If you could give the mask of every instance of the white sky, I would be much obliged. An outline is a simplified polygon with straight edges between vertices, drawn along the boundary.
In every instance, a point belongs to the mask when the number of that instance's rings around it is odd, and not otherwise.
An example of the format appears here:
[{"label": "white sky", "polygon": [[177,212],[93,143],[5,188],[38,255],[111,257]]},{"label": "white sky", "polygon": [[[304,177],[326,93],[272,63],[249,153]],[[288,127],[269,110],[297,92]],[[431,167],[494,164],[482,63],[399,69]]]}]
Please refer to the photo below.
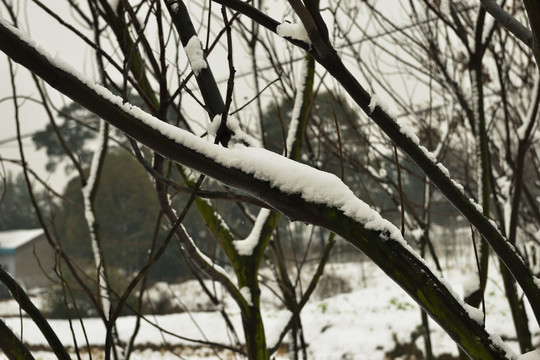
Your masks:
[{"label": "white sky", "polygon": [[[63,27],[29,0],[21,0],[16,2],[19,6],[19,13],[27,16],[20,16],[20,27],[24,31],[29,32],[32,38],[53,56],[58,56],[73,67],[91,77],[95,78],[92,65],[93,59],[92,51],[83,45],[82,41]],[[7,158],[20,159],[17,141],[3,142],[16,136],[13,103],[9,98],[11,93],[9,70],[5,55],[0,53],[0,83],[5,85],[0,87],[0,119],[0,156]],[[56,189],[61,191],[67,180],[63,167],[59,167],[53,176],[45,171],[46,155],[44,150],[36,151],[30,138],[24,140],[27,160],[30,166],[42,176]],[[27,101],[21,109],[21,134],[30,134],[44,128],[48,121],[41,106]],[[228,70],[224,50],[217,47],[208,60],[224,95]],[[38,98],[39,96],[31,78],[25,69],[16,65],[17,71],[17,94]],[[231,107],[231,111],[240,106],[254,95],[252,89],[251,76],[237,79],[234,98],[239,102]],[[78,17],[70,11],[66,1],[46,3],[59,15],[75,26],[79,25],[77,29],[83,31],[82,24],[78,24],[73,20]],[[297,21],[287,13],[282,1],[269,1],[265,11],[279,21],[283,17],[290,21]],[[251,64],[243,64],[243,47],[236,46],[234,53],[237,60],[235,64],[238,76],[250,72]],[[204,127],[207,120],[205,115],[200,116],[200,108],[195,111],[189,111],[188,115],[195,113],[194,117]],[[64,100],[52,89],[49,93],[59,107]],[[8,171],[16,172],[20,171],[20,166],[5,163],[4,165]],[[255,119],[248,113],[241,114],[243,125]],[[397,6],[394,11],[401,17],[403,13]],[[4,9],[0,7],[0,16],[7,17]],[[204,43],[206,34],[199,34]],[[260,81],[261,88],[266,85],[266,81]],[[267,91],[262,100],[272,93]],[[194,16],[198,15],[201,11],[194,11]],[[260,62],[267,63],[262,56]],[[196,86],[191,86],[192,90],[196,91]],[[299,59],[302,53],[298,52]]]},{"label": "white sky", "polygon": [[[40,46],[53,56],[57,56],[76,69],[84,73],[91,78],[96,78],[93,66],[93,52],[77,37],[29,0],[17,1],[19,18],[19,28],[30,35]],[[0,83],[5,85],[0,87],[0,130],[0,155],[7,159],[20,159],[18,144],[16,140],[16,124],[14,118],[14,105],[11,98],[12,94],[11,82],[7,58],[4,54],[0,53]],[[59,166],[54,174],[48,173],[45,169],[47,158],[45,150],[36,151],[30,136],[23,141],[26,159],[31,168],[47,180],[50,186],[60,191],[69,179],[63,170],[63,166]],[[20,109],[21,133],[25,135],[44,129],[48,121],[41,105],[26,101]],[[218,46],[214,50],[208,60],[224,95],[228,74],[228,68],[225,51]],[[244,67],[236,63],[238,80],[235,89],[235,98],[240,106],[251,98],[251,76],[244,77],[240,76],[251,70],[249,63]],[[39,94],[28,71],[15,63],[17,91],[19,96],[29,96],[38,99]],[[53,8],[54,12],[91,38],[92,34],[85,31],[83,25],[73,20],[79,17],[71,11],[66,0],[56,2],[48,2],[47,6]],[[185,113],[194,117],[205,128],[206,117],[197,105],[193,110]],[[17,173],[21,171],[21,166],[5,162],[2,171]],[[56,91],[49,88],[49,94],[54,100],[58,107],[67,99],[60,96]],[[9,19],[9,14],[0,6],[0,16]],[[236,46],[236,55],[242,53],[240,46]],[[186,95],[182,104],[189,104],[189,100]],[[205,41],[206,32],[201,35],[201,40]],[[192,91],[197,92],[196,86],[191,86]],[[261,80],[261,88],[265,86],[265,82]],[[200,11],[194,11],[194,16],[198,15]],[[237,109],[234,104],[230,110]],[[270,12],[276,12],[274,6]],[[243,57],[237,56],[240,62]],[[185,55],[180,51],[180,57]]]},{"label": "white sky", "polygon": [[[29,32],[33,39],[50,53],[56,56],[60,56],[75,67],[87,73],[92,73],[91,65],[87,61],[89,53],[77,38],[58,24],[30,1],[23,0],[14,2],[18,5],[20,14],[26,14],[26,16],[19,16],[19,25],[25,32]],[[0,58],[0,87],[0,129],[0,156],[11,159],[20,159],[19,149],[16,141],[3,142],[16,136],[16,129],[13,100],[11,99],[12,91],[7,57],[2,53]],[[48,178],[50,184],[57,189],[61,189],[67,180],[63,171],[58,171],[54,176],[48,175],[45,170],[46,156],[45,151],[36,151],[30,138],[24,140],[27,161],[32,168]],[[48,121],[40,105],[27,101],[21,108],[21,134],[29,134],[44,128]],[[29,73],[22,67],[15,64],[17,91],[19,96],[30,96],[34,98],[39,98],[39,94]],[[53,7],[56,13],[65,18],[72,18],[66,2],[51,2],[46,5]],[[20,171],[20,166],[4,163],[5,169],[15,173]],[[0,16],[9,18],[4,8],[0,6]],[[54,99],[61,99],[55,91],[50,91],[50,96]]]}]

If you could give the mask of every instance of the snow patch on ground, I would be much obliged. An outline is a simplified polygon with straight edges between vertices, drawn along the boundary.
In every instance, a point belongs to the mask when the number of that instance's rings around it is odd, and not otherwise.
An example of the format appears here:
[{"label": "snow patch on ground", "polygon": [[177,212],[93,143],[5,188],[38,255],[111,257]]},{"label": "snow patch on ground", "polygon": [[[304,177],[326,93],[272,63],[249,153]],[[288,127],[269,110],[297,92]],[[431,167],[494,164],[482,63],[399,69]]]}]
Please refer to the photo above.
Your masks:
[{"label": "snow patch on ground", "polygon": [[[310,359],[321,360],[355,359],[362,360],[382,360],[386,352],[394,347],[393,334],[400,341],[409,343],[411,334],[420,323],[420,313],[416,304],[379,269],[369,262],[362,263],[330,264],[326,272],[344,278],[351,286],[353,291],[308,303],[301,314]],[[136,340],[136,346],[147,347],[150,343],[159,346],[166,340],[172,347],[194,345],[186,341],[161,332],[148,322],[153,322],[173,333],[190,338],[202,339],[230,344],[230,338],[223,319],[218,310],[208,311],[196,311],[168,315],[150,316],[141,324],[142,328]],[[486,329],[505,338],[513,338],[515,334],[503,292],[500,276],[490,273],[486,291]],[[276,341],[280,331],[290,318],[290,312],[277,306],[263,303],[263,313],[269,344]],[[449,338],[435,323],[430,321],[435,355],[446,353],[457,355],[456,345]],[[195,309],[204,296],[194,280],[189,288],[170,286],[188,308]],[[92,346],[103,345],[104,326],[99,318],[90,318],[83,321]],[[449,285],[458,288],[475,268],[473,262],[470,266],[458,265],[455,270],[445,270],[445,276]],[[22,318],[24,342],[35,345],[47,344],[35,326],[28,318]],[[51,320],[52,327],[65,345],[73,345],[69,324],[66,320]],[[119,318],[118,324],[121,340],[128,341],[135,322],[133,315]],[[174,355],[166,351],[139,350],[135,356],[136,359],[173,359]],[[242,340],[241,317],[232,301],[226,300],[224,305]],[[216,359],[216,355],[210,352],[183,349],[179,354],[184,358],[195,359]],[[16,333],[20,333],[21,321],[16,312],[13,317],[2,316],[4,320]],[[514,341],[505,341],[509,353],[519,352],[519,345]],[[84,344],[84,338],[78,322],[73,322],[78,341]],[[531,331],[535,335],[534,344],[539,341],[539,328],[531,318]],[[533,352],[517,358],[521,360],[538,360],[538,354]],[[47,360],[56,358],[52,353],[39,353],[39,358]],[[422,350],[424,344],[421,337],[416,340],[417,347]],[[270,292],[263,292],[262,299],[272,296]],[[279,354],[276,359],[287,359],[287,355]]]},{"label": "snow patch on ground", "polygon": [[477,273],[472,273],[467,276],[466,276],[462,285],[463,289],[463,295],[465,299],[480,288],[480,284],[479,277]]}]

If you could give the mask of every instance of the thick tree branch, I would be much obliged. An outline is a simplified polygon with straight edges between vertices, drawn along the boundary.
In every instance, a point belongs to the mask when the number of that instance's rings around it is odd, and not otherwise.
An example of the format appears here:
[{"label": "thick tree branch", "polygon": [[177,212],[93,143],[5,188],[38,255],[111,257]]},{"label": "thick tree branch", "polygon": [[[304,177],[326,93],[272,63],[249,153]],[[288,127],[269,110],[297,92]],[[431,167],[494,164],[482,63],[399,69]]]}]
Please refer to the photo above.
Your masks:
[{"label": "thick tree branch", "polygon": [[[42,314],[34,305],[26,293],[8,273],[0,266],[0,282],[4,284],[9,290],[13,297],[19,305],[28,315],[32,319],[48,342],[52,350],[59,359],[69,360],[70,357],[65,348],[58,338],[56,334]],[[3,340],[8,341],[10,338],[3,338],[7,331],[4,329],[0,329],[0,348],[6,351],[10,350],[3,347]],[[25,350],[16,345],[16,340],[12,339],[11,345],[19,347],[21,351]],[[23,357],[13,357],[21,360]],[[2,321],[1,325],[5,325]],[[28,360],[28,357],[23,358]]]},{"label": "thick tree branch", "polygon": [[[226,107],[210,67],[206,62],[206,66],[194,72],[202,95],[210,117],[211,122],[216,115],[225,113]],[[199,42],[196,46],[201,46],[198,37],[185,4],[182,0],[169,0],[165,2],[173,23],[180,37],[182,44],[186,48],[193,41]],[[227,146],[232,134],[223,120],[216,134],[216,140]],[[206,57],[203,55],[203,61],[206,61]],[[222,119],[226,119],[225,115]]]},{"label": "thick tree branch", "polygon": [[0,348],[5,356],[10,360],[33,360],[34,358],[32,354],[20,339],[13,332],[4,322],[1,318],[0,321]]},{"label": "thick tree branch", "polygon": [[531,28],[533,41],[532,44],[532,48],[538,67],[540,64],[540,2],[536,0],[523,0],[527,14],[529,19],[529,23]]},{"label": "thick tree branch", "polygon": [[[137,140],[172,160],[206,174],[226,184],[243,190],[261,199],[290,218],[322,226],[345,238],[368,256],[432,316],[445,330],[473,359],[507,359],[506,353],[480,323],[471,317],[469,309],[465,307],[415,253],[411,251],[400,236],[399,231],[380,218],[362,202],[354,197],[350,191],[333,176],[331,183],[332,191],[340,190],[359,208],[352,213],[335,203],[322,203],[313,199],[313,194],[304,188],[282,189],[279,183],[271,181],[273,173],[245,171],[245,161],[254,155],[267,157],[271,160],[279,161],[280,166],[290,167],[296,173],[312,172],[313,176],[321,176],[330,181],[327,174],[261,149],[250,148],[229,150],[219,146],[210,144],[194,135],[162,122],[155,118],[113,96],[108,90],[80,79],[81,75],[57,63],[26,41],[26,35],[0,20],[0,49],[13,59],[26,67],[61,92]],[[398,145],[420,160],[421,167],[431,169],[434,173],[429,175],[439,184],[449,183],[460,198],[464,197],[438,167],[429,160],[420,147],[402,133],[393,120],[379,108],[369,109],[369,96],[361,104],[396,141]],[[488,225],[480,225],[484,232],[495,232],[504,241],[497,231],[466,199],[471,209],[467,215],[473,218],[480,216]],[[345,77],[350,80],[348,73],[335,59],[330,62],[336,67],[338,82]],[[380,226],[368,227],[365,223],[375,221]],[[531,276],[529,271],[522,276]],[[358,84],[353,84],[357,92]],[[468,210],[462,203],[461,208]],[[367,211],[367,215],[359,215]]]},{"label": "thick tree branch", "polygon": [[532,48],[533,42],[533,35],[531,31],[511,15],[504,10],[495,0],[480,0],[483,6],[489,14],[490,14],[505,28],[509,31],[521,41],[530,48]]},{"label": "thick tree branch", "polygon": [[[409,156],[447,198],[486,239],[495,252],[499,256],[521,287],[532,306],[537,322],[540,323],[540,289],[536,286],[532,272],[513,246],[507,242],[495,225],[479,211],[476,204],[469,199],[463,192],[463,188],[447,175],[445,169],[437,163],[432,161],[421,146],[404,132],[394,118],[380,106],[371,106],[372,97],[351,73],[336,54],[327,59],[321,59],[315,51],[310,51],[312,55],[343,87],[357,104],[402,151]],[[248,4],[237,0],[213,0],[219,3],[223,3],[238,11],[255,19],[265,20],[260,25],[268,26],[268,30],[276,32],[275,26],[268,21],[267,16],[252,7],[247,11]],[[301,47],[305,49],[306,45],[302,43]]]}]

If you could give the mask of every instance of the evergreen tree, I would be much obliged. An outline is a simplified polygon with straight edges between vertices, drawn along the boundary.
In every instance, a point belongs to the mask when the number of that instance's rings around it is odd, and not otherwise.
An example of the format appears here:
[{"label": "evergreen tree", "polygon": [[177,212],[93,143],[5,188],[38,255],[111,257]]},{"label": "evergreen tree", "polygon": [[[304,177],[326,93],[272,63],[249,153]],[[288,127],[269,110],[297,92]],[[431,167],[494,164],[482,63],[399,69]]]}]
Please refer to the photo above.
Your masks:
[{"label": "evergreen tree", "polygon": [[[23,229],[28,229],[40,227],[40,224],[36,216],[34,208],[31,201],[23,174],[19,174],[16,176],[8,172],[7,176],[0,181],[0,230]],[[44,192],[37,191],[37,187],[34,187],[35,196],[40,203],[44,203],[46,196]]]},{"label": "evergreen tree", "polygon": [[[77,103],[70,103],[62,108],[58,113],[59,121],[57,128],[69,150],[83,163],[87,163],[91,159],[92,151],[86,147],[87,143],[96,137],[96,133],[95,128],[98,120],[97,116],[89,112]],[[49,122],[44,130],[33,135],[32,139],[37,149],[45,149],[48,157],[46,169],[51,172],[55,170],[57,166],[65,160],[67,156],[66,152],[58,140],[58,137],[53,125]],[[71,168],[71,162],[64,167],[67,173]]]},{"label": "evergreen tree", "polygon": [[[152,183],[144,168],[127,152],[118,148],[112,148],[106,157],[96,201],[96,217],[100,225],[100,232],[105,260],[108,266],[119,269],[128,274],[136,273],[146,262],[151,249],[159,213],[159,206]],[[87,225],[84,216],[80,181],[76,177],[67,185],[64,196],[80,206],[76,209],[69,205],[64,206],[58,214],[56,223],[61,243],[65,250],[77,258],[85,259],[91,264],[92,252]],[[171,280],[182,276],[186,270],[182,260],[178,256],[176,246],[172,242],[165,255],[161,258],[152,273],[155,278]],[[159,245],[166,234],[160,233],[157,239]]]}]

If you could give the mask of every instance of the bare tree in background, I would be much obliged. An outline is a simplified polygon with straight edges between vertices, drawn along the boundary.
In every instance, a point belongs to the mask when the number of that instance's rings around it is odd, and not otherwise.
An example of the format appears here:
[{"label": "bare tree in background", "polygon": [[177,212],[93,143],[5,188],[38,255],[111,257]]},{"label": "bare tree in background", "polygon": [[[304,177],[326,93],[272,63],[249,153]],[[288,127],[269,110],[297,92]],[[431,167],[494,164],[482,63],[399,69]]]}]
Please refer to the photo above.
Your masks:
[{"label": "bare tree in background", "polygon": [[[530,249],[537,249],[540,220],[538,205],[538,158],[536,151],[539,92],[537,29],[540,13],[534,0],[501,5],[494,1],[413,1],[400,3],[400,19],[410,19],[410,24],[396,25],[393,14],[369,2],[328,2],[289,0],[281,22],[264,13],[278,2],[224,0],[204,2],[164,1],[90,0],[83,4],[66,1],[74,16],[73,22],[58,17],[49,5],[33,0],[46,16],[52,17],[94,51],[98,78],[90,80],[48,54],[19,29],[18,12],[10,1],[3,1],[4,19],[0,23],[0,49],[9,57],[16,122],[20,105],[14,69],[17,62],[33,74],[43,107],[53,125],[52,103],[46,93],[50,86],[100,117],[99,145],[90,164],[83,164],[64,146],[80,177],[87,226],[91,235],[98,293],[87,290],[106,327],[105,357],[118,359],[130,356],[131,346],[120,343],[115,325],[129,297],[160,258],[171,241],[177,242],[181,255],[207,277],[221,284],[241,310],[244,339],[216,345],[256,359],[269,359],[289,331],[293,356],[307,358],[300,313],[321,277],[337,235],[359,249],[410,295],[422,309],[427,357],[431,356],[427,315],[433,318],[468,356],[475,359],[512,359],[502,342],[484,329],[485,309],[481,306],[488,272],[489,246],[499,262],[522,353],[533,349],[523,299],[530,303],[535,319],[540,321],[540,292]],[[130,151],[153,178],[162,216],[167,220],[167,234],[149,249],[146,262],[120,293],[111,288],[94,204],[109,140],[109,123],[129,137]],[[476,251],[478,270],[464,299],[458,299],[423,258],[427,253],[440,271],[430,230],[443,196],[476,232],[470,247]],[[282,214],[291,222],[300,221],[320,227],[326,237],[315,272],[306,286],[299,285],[306,253],[289,260],[286,249],[294,249],[276,230]],[[278,293],[291,317],[270,344],[261,311],[261,265],[264,259],[274,271]],[[21,290],[2,272],[2,279],[43,332],[58,357],[69,357],[43,317],[26,298],[16,296]],[[184,220],[188,211],[199,211],[220,252],[206,253],[196,245]],[[63,248],[40,208],[36,209],[57,258],[84,288],[81,272]],[[235,233],[227,214],[220,214],[216,198],[234,201],[252,227],[243,239]],[[21,342],[0,342],[1,349],[13,358],[29,352]],[[175,210],[170,199],[180,190],[190,195],[183,207]],[[270,97],[278,115],[264,122],[264,105]],[[144,101],[144,111],[130,104],[132,92]],[[30,176],[21,144],[21,162],[31,193]],[[353,105],[360,117],[334,110]],[[15,335],[0,321],[2,337],[11,338]],[[222,67],[213,67],[211,59],[216,51]],[[362,199],[381,210],[389,204],[393,211],[374,211]],[[281,107],[283,97],[291,103],[290,112]],[[208,177],[224,186],[215,192]],[[220,257],[225,258],[229,273],[217,263]],[[331,115],[320,110],[325,102],[330,103]],[[263,149],[277,143],[280,154]],[[380,216],[390,216],[398,226]],[[531,32],[523,26],[530,19]],[[358,21],[360,13],[370,21]]]}]

